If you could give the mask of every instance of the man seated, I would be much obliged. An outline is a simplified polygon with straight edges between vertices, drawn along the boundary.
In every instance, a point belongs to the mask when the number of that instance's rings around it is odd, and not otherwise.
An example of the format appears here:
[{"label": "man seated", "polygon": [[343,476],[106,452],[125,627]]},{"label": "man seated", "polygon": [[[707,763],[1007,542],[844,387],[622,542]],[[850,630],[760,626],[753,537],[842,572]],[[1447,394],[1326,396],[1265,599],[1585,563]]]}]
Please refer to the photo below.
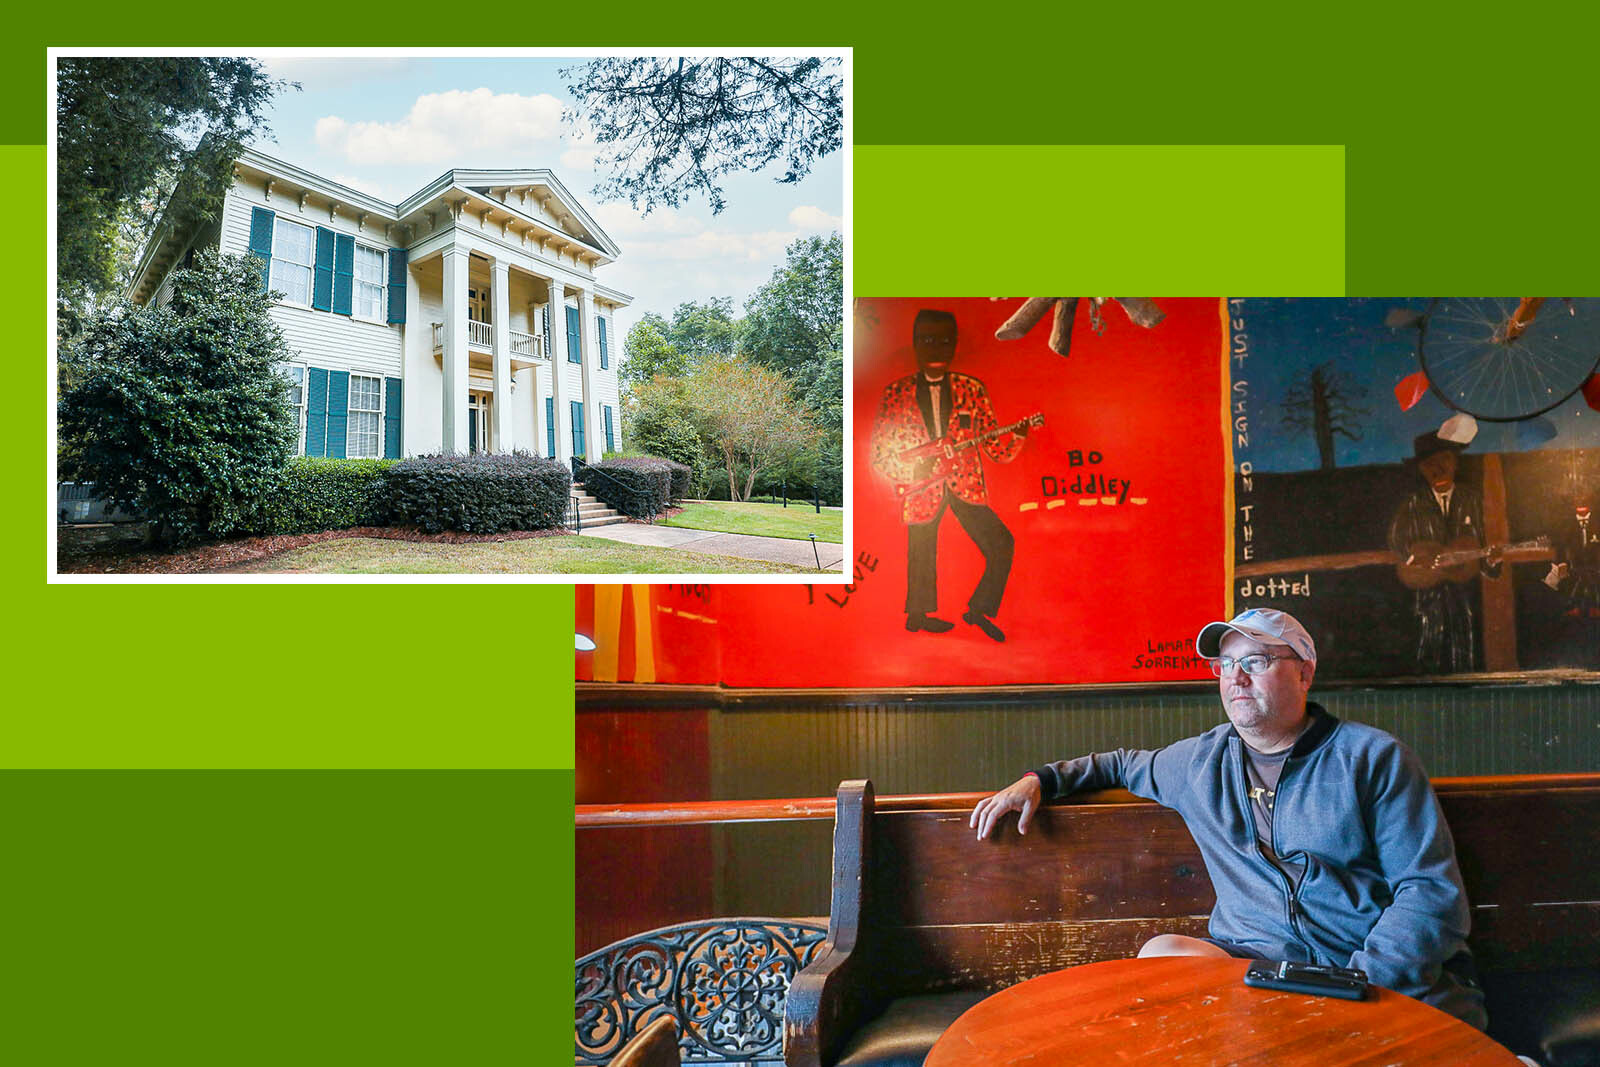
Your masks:
[{"label": "man seated", "polygon": [[1210,661],[1229,723],[1154,751],[1118,750],[1047,764],[979,803],[970,817],[979,839],[987,838],[1006,813],[1016,811],[1022,834],[1042,802],[1080,790],[1120,787],[1174,809],[1183,817],[1205,860],[1217,897],[1205,939],[1165,933],[1147,942],[1139,954],[1285,959],[1364,970],[1372,982],[1424,1001],[1483,1030],[1488,1020],[1467,946],[1469,910],[1451,835],[1425,773],[1414,755],[1392,736],[1370,726],[1336,719],[1307,697],[1316,666],[1316,646],[1298,620],[1274,609],[1250,609],[1228,622],[1211,622],[1198,633],[1197,650]]}]

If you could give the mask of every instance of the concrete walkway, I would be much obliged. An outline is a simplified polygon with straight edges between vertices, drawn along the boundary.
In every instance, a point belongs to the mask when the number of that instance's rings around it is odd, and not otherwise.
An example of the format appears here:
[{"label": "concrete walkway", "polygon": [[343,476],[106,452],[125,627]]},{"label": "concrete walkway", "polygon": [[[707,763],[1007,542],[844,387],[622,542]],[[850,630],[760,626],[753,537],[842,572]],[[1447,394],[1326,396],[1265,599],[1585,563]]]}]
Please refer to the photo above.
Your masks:
[{"label": "concrete walkway", "polygon": [[843,546],[818,540],[814,556],[812,541],[718,532],[632,522],[584,529],[582,535],[639,545],[682,549],[703,553],[785,563],[815,571],[819,557],[824,570],[842,573]]}]

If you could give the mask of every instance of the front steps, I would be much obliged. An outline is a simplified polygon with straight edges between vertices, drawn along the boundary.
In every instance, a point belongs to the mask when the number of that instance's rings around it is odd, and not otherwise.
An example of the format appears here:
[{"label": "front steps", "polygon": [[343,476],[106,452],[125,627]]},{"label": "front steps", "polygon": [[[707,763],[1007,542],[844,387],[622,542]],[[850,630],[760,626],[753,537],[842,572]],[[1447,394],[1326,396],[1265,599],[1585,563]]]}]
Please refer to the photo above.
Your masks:
[{"label": "front steps", "polygon": [[577,499],[577,516],[574,515],[573,506],[569,500],[566,526],[576,527],[581,516],[581,528],[586,530],[590,528],[626,522],[627,517],[610,508],[586,492],[580,484],[574,484],[571,495]]}]

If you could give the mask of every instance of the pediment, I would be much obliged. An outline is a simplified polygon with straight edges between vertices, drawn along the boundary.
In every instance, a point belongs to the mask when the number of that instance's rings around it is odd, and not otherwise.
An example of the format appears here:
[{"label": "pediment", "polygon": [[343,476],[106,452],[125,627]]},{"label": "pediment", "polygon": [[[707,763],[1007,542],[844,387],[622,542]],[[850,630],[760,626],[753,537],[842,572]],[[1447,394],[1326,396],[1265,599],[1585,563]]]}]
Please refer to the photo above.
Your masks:
[{"label": "pediment", "polygon": [[456,172],[456,181],[460,186],[557,230],[613,258],[619,254],[619,250],[574,196],[547,170],[491,172]]}]

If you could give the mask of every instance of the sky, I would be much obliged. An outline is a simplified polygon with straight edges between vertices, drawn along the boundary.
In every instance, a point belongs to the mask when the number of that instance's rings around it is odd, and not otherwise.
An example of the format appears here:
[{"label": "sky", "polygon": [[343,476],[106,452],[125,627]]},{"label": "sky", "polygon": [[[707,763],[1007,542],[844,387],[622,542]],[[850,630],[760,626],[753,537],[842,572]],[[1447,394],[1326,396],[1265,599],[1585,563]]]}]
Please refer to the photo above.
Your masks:
[{"label": "sky", "polygon": [[622,251],[616,262],[596,271],[598,282],[634,296],[633,305],[617,315],[622,334],[648,310],[668,318],[680,302],[730,295],[738,309],[784,260],[785,247],[798,238],[843,230],[844,166],[842,151],[824,157],[800,183],[779,184],[780,168],[729,176],[721,183],[728,206],[717,216],[699,194],[676,209],[657,207],[647,215],[622,202],[601,202],[596,196],[595,146],[561,118],[572,102],[558,70],[584,61],[582,57],[331,57],[274,55],[262,57],[269,74],[300,83],[301,90],[279,93],[266,119],[272,137],[253,144],[261,151],[395,204],[452,168],[545,167],[551,169]]}]

